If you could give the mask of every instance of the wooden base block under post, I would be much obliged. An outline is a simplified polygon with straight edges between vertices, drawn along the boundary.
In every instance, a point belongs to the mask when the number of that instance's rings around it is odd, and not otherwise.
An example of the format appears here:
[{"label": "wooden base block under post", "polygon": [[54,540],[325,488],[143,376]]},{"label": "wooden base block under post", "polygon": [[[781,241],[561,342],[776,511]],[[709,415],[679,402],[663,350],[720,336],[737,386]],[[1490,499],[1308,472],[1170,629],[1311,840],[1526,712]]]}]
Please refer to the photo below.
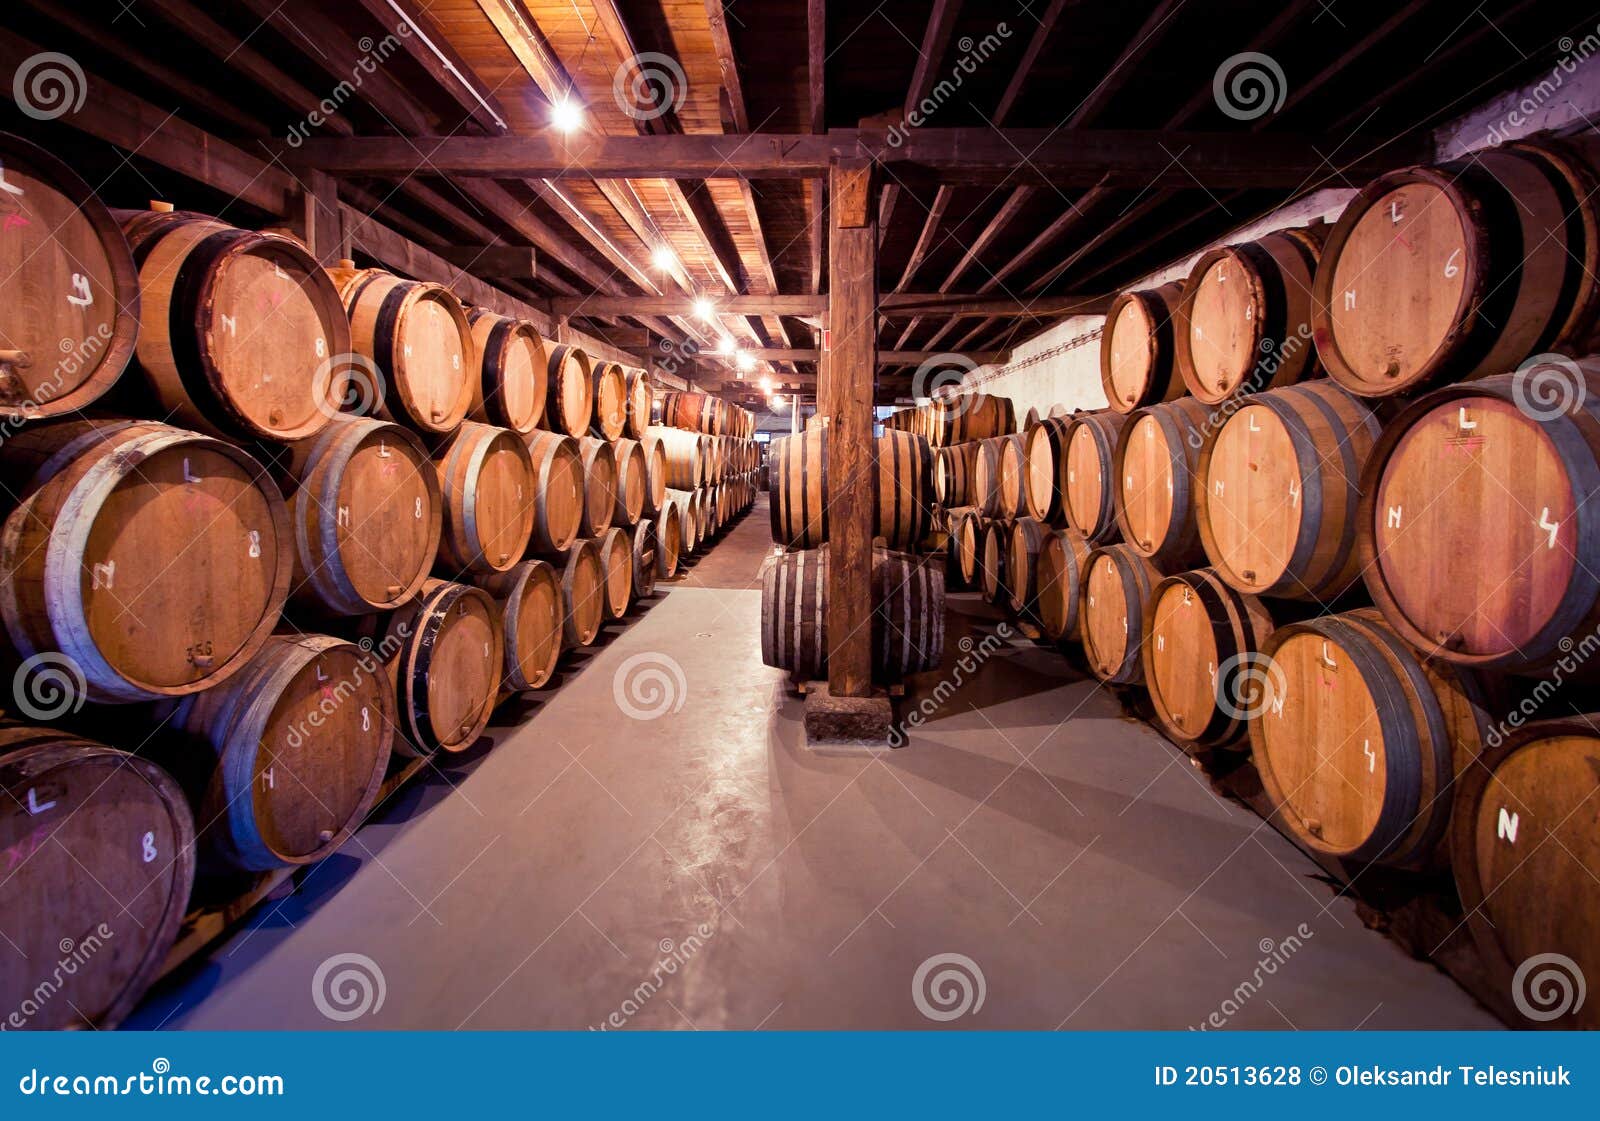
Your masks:
[{"label": "wooden base block under post", "polygon": [[824,682],[814,682],[804,701],[804,720],[808,748],[821,752],[889,750],[893,713],[888,696],[879,689],[868,697],[835,697]]}]

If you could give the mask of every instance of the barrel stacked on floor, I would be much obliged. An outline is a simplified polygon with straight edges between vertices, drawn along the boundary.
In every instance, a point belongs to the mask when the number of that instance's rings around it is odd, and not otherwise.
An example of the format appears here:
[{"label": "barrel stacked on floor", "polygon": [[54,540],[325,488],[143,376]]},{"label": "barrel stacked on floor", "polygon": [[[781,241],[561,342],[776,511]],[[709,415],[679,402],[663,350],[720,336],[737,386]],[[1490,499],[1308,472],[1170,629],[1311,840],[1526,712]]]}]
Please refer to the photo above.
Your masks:
[{"label": "barrel stacked on floor", "polygon": [[[649,436],[654,394],[649,375],[544,339],[534,324],[463,305],[447,287],[345,262],[325,271],[298,240],[168,208],[109,212],[71,171],[29,143],[0,135],[15,237],[33,264],[5,283],[0,310],[0,473],[6,495],[0,539],[0,624],[16,719],[58,721],[140,746],[139,758],[47,728],[7,723],[0,733],[0,847],[18,859],[0,891],[8,934],[33,962],[55,962],[62,930],[75,935],[61,998],[34,1007],[29,971],[0,970],[0,1005],[27,1010],[29,1027],[114,1025],[161,969],[191,899],[221,902],[338,847],[372,810],[382,784],[413,772],[415,761],[473,746],[501,699],[551,684],[563,651],[586,643],[673,572],[684,543],[678,508],[669,500],[667,447]],[[701,541],[753,497],[754,448],[741,438],[715,436],[694,540]],[[125,739],[105,705],[132,705],[144,730]],[[105,890],[129,906],[101,914]],[[107,415],[80,418],[97,401]]]},{"label": "barrel stacked on floor", "polygon": [[[936,668],[943,658],[945,577],[940,564],[921,555],[943,542],[947,516],[936,494],[943,447],[935,448],[929,409],[891,415],[877,439],[870,475],[850,482],[871,492],[875,513],[875,541],[872,568],[873,677],[879,684],[896,685],[908,676]],[[826,676],[826,632],[829,525],[829,429],[824,423],[772,441],[767,467],[772,537],[778,550],[763,569],[763,661],[788,672],[795,682]],[[966,459],[944,470],[961,473],[961,487],[966,488]],[[947,423],[960,414],[941,408],[938,413]],[[948,427],[936,439],[948,438]]]},{"label": "barrel stacked on floor", "polygon": [[[1280,829],[1347,876],[1372,863],[1422,875],[1450,866],[1484,958],[1506,992],[1517,966],[1542,953],[1561,953],[1591,977],[1600,970],[1600,939],[1590,878],[1600,867],[1593,814],[1580,809],[1600,788],[1593,728],[1576,721],[1521,725],[1567,707],[1561,683],[1596,679],[1600,636],[1600,356],[1588,356],[1597,332],[1595,144],[1544,140],[1386,176],[1361,191],[1335,225],[1286,230],[1202,254],[1184,281],[1118,298],[1100,335],[1105,411],[1042,416],[1023,434],[940,460],[935,479],[970,488],[970,507],[949,511],[950,571],[1029,623],[1044,640],[1073,644],[1092,674],[1117,687],[1143,687],[1154,721],[1171,740],[1223,769],[1253,765]],[[895,427],[929,431],[931,410],[891,417]],[[1596,1027],[1594,1011],[1573,1008],[1556,1024]],[[1017,462],[1025,483],[1022,510],[1008,479]]]},{"label": "barrel stacked on floor", "polygon": [[[711,395],[692,391],[662,392],[654,409],[653,422],[643,429],[640,443],[652,465],[659,464],[661,482],[658,493],[649,498],[661,512],[662,541],[658,574],[670,577],[681,561],[704,551],[751,506],[756,498],[760,454],[754,436],[755,414]],[[653,486],[657,467],[651,466]]]}]

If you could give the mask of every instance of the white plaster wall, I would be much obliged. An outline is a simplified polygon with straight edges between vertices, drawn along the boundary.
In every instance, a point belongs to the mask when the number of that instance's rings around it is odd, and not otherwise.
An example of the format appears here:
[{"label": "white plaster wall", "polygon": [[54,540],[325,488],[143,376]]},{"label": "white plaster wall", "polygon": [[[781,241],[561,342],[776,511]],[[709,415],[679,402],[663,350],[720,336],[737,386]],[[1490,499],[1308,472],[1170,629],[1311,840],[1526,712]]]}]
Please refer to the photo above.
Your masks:
[{"label": "white plaster wall", "polygon": [[[1564,53],[1550,59],[1550,71],[1479,106],[1435,131],[1434,140],[1439,159],[1456,158],[1469,152],[1543,131],[1570,133],[1600,127],[1600,25],[1588,33],[1557,45]],[[1100,384],[1099,351],[1103,316],[1073,317],[1014,347],[1005,367],[984,366],[966,376],[965,387],[1012,398],[1019,422],[1031,406],[1044,413],[1057,403],[1071,409],[1104,408],[1107,403]],[[1185,276],[1205,248],[1251,240],[1278,229],[1305,224],[1317,218],[1335,222],[1355,190],[1324,189],[1302,198],[1258,221],[1237,228],[1201,250],[1139,280],[1129,287],[1143,290]]]}]

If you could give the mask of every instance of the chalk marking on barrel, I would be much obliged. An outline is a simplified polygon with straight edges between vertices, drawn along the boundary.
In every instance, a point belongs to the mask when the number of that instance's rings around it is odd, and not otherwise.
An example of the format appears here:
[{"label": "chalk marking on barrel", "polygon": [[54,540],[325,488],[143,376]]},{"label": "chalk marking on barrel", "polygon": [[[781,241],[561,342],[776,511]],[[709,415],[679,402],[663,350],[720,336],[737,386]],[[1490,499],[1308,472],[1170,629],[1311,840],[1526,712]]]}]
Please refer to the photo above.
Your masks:
[{"label": "chalk marking on barrel", "polygon": [[73,273],[71,281],[75,294],[67,294],[67,301],[74,306],[81,307],[91,306],[94,302],[94,298],[89,279],[81,273]]},{"label": "chalk marking on barrel", "polygon": [[1344,300],[1345,310],[1354,310],[1356,307],[1356,292],[1353,288],[1345,291],[1344,296]]},{"label": "chalk marking on barrel", "polygon": [[5,171],[3,162],[0,162],[0,188],[11,194],[20,196],[25,193],[24,188],[19,187],[5,181]]},{"label": "chalk marking on barrel", "polygon": [[1469,419],[1466,406],[1459,407],[1458,422],[1458,427],[1462,430],[1471,430],[1478,427],[1478,422]]},{"label": "chalk marking on barrel", "polygon": [[1459,266],[1455,264],[1456,259],[1460,256],[1462,249],[1458,247],[1454,250],[1446,261],[1443,272],[1444,278],[1453,278],[1458,275],[1460,270]]},{"label": "chalk marking on barrel", "polygon": [[51,800],[41,804],[37,802],[37,791],[30,787],[27,792],[27,809],[30,816],[35,816],[54,808],[57,804],[56,800]]},{"label": "chalk marking on barrel", "polygon": [[1554,550],[1561,521],[1549,522],[1549,507],[1543,507],[1537,523],[1539,528],[1548,532],[1547,548]]},{"label": "chalk marking on barrel", "polygon": [[1387,528],[1397,529],[1401,527],[1402,515],[1402,505],[1395,505],[1388,508],[1387,523]]},{"label": "chalk marking on barrel", "polygon": [[1369,773],[1375,773],[1376,763],[1376,754],[1372,749],[1370,743],[1370,739],[1365,739],[1363,745],[1363,750],[1368,762]]},{"label": "chalk marking on barrel", "polygon": [[92,567],[92,590],[103,587],[110,590],[114,584],[115,560],[103,562],[97,562]]},{"label": "chalk marking on barrel", "polygon": [[1510,844],[1515,844],[1520,821],[1520,815],[1503,807],[1499,811],[1497,825],[1497,838],[1503,840]]},{"label": "chalk marking on barrel", "polygon": [[202,477],[193,474],[191,468],[191,462],[189,457],[184,457],[182,471],[184,483],[197,483],[202,481]]}]

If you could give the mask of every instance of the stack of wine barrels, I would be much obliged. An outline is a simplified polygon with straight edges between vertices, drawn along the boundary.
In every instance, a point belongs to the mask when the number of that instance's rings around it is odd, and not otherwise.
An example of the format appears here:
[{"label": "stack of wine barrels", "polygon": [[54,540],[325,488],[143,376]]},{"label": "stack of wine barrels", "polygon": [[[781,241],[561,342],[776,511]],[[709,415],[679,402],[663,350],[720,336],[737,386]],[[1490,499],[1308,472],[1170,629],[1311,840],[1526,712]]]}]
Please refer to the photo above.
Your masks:
[{"label": "stack of wine barrels", "polygon": [[[1175,744],[1229,770],[1248,758],[1276,825],[1339,875],[1380,863],[1400,875],[1452,868],[1466,920],[1502,993],[1536,957],[1600,972],[1592,875],[1600,854],[1588,805],[1600,785],[1596,732],[1580,689],[1600,678],[1600,361],[1600,143],[1589,137],[1521,141],[1444,164],[1400,170],[1368,184],[1334,223],[1279,230],[1201,253],[1183,280],[1127,292],[1115,299],[1100,336],[1104,410],[1033,405],[1019,453],[1002,432],[963,452],[947,412],[932,405],[895,414],[885,427],[924,435],[935,447],[935,494],[942,503],[950,584],[978,590],[1040,640],[1080,648],[1087,669],[1106,684],[1147,692],[1150,718]],[[1600,1026],[1594,1011],[1570,1000],[1554,1026]],[[1539,1018],[1505,1006],[1507,1017],[1532,1027]],[[1023,508],[1007,482],[1021,470]]]},{"label": "stack of wine barrels", "polygon": [[756,472],[760,457],[756,443],[754,414],[712,395],[691,391],[669,391],[659,394],[639,438],[646,493],[642,504],[645,515],[652,523],[648,548],[642,540],[635,552],[653,557],[654,578],[671,579],[683,564],[710,547],[753,503],[757,493]]},{"label": "stack of wine barrels", "polygon": [[[702,444],[692,529],[668,495],[671,444],[652,427],[655,391],[651,375],[546,339],[539,324],[463,304],[444,284],[344,262],[325,270],[292,234],[251,230],[167,205],[111,212],[67,166],[28,142],[0,134],[9,238],[29,267],[0,280],[0,478],[8,497],[0,513],[0,647],[19,713],[46,724],[97,705],[145,705],[140,758],[48,727],[0,726],[0,846],[24,858],[0,890],[12,945],[33,962],[71,958],[60,998],[38,1006],[20,971],[0,971],[0,999],[36,1027],[113,1027],[161,970],[191,904],[228,910],[240,891],[333,852],[364,822],[386,782],[402,782],[423,760],[473,747],[501,699],[554,683],[564,650],[593,641],[603,621],[623,614],[754,499],[753,417],[716,400],[702,408],[710,431],[678,434]],[[121,917],[103,915],[105,890],[124,903]],[[89,726],[116,727],[103,712]]]}]

